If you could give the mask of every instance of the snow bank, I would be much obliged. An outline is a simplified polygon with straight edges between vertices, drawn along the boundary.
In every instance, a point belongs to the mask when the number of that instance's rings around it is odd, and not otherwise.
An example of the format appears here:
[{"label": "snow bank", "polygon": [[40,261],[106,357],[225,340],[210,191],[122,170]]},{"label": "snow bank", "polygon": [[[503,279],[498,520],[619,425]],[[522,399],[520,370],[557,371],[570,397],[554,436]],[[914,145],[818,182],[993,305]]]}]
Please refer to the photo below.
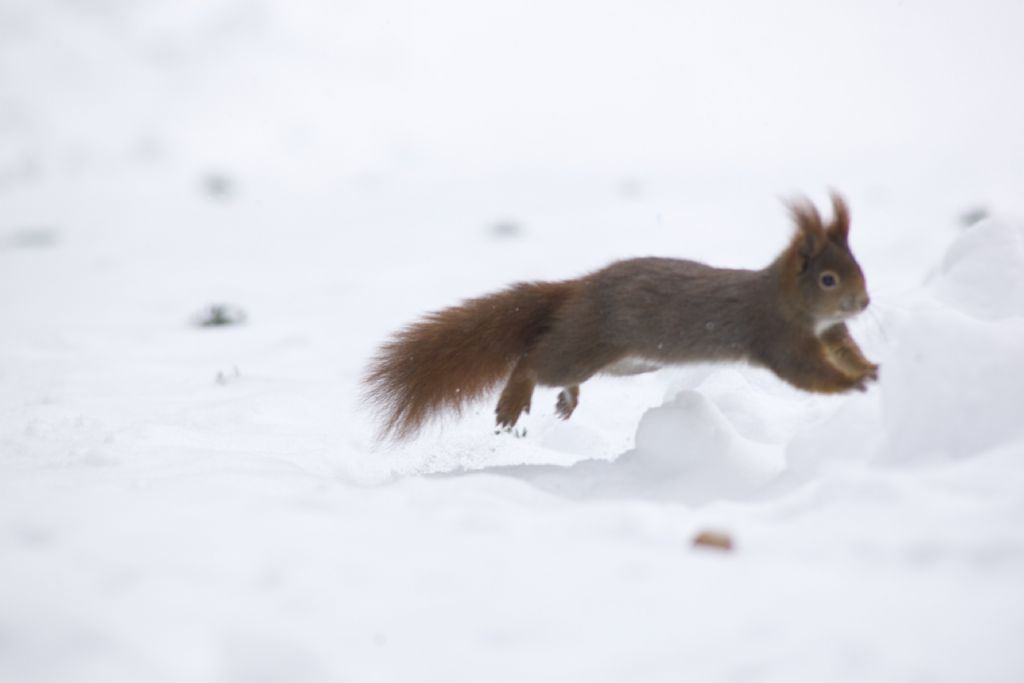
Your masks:
[{"label": "snow bank", "polygon": [[680,393],[662,406],[648,410],[642,417],[636,436],[636,448],[618,456],[611,461],[586,460],[568,467],[535,465],[501,468],[487,467],[488,472],[508,475],[523,479],[547,491],[573,497],[661,499],[696,505],[724,498],[741,498],[761,487],[781,469],[778,449],[743,438],[712,402],[696,391],[688,390]]},{"label": "snow bank", "polygon": [[939,301],[967,315],[984,320],[999,320],[1024,317],[1024,225],[1003,220],[985,219],[968,228],[960,238],[950,247],[942,261],[929,279],[928,290]]},{"label": "snow bank", "polygon": [[1021,226],[988,219],[970,229],[951,246],[922,298],[890,317],[894,345],[886,360],[886,380],[882,386],[883,415],[886,438],[880,458],[901,461],[976,455],[998,444],[1017,443],[1024,446],[1024,381],[1024,232]]}]

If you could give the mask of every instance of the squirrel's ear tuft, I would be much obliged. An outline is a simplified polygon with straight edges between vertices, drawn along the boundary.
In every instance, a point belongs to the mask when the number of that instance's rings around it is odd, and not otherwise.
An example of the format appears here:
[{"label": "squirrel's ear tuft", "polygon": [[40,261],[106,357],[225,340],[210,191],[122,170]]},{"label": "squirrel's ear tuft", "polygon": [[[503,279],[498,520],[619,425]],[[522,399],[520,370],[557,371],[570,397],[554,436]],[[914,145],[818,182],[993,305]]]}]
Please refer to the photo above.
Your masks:
[{"label": "squirrel's ear tuft", "polygon": [[842,196],[833,190],[831,196],[833,211],[833,218],[831,223],[827,229],[827,234],[830,239],[840,244],[846,244],[848,236],[850,224],[850,215],[848,205]]},{"label": "squirrel's ear tuft", "polygon": [[801,262],[800,271],[806,269],[808,262],[820,253],[824,247],[828,238],[818,211],[806,198],[791,201],[788,205],[792,217],[797,227],[797,232],[789,249],[800,256]]}]

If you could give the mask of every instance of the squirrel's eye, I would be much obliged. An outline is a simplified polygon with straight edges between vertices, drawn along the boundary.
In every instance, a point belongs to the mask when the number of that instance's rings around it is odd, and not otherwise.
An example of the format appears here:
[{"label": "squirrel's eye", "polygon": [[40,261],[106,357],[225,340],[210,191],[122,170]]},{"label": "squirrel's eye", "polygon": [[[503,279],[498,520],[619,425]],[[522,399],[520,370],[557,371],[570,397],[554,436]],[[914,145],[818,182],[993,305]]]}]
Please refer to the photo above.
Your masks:
[{"label": "squirrel's eye", "polygon": [[819,281],[823,288],[830,289],[836,286],[839,281],[839,276],[829,270],[820,275]]}]

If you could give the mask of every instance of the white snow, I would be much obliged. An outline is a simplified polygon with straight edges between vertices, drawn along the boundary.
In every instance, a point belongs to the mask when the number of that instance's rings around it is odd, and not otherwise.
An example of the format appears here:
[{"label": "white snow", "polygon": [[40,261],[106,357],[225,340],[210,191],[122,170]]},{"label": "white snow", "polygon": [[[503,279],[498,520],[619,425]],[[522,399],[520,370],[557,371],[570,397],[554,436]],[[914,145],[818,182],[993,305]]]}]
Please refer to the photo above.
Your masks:
[{"label": "white snow", "polygon": [[[1024,7],[1019,3],[862,2],[409,2],[358,3],[214,0],[199,2],[13,0],[0,8],[0,681],[744,681],[1024,681],[1024,97]],[[851,326],[870,357],[882,363],[881,382],[862,395],[812,397],[752,368],[697,366],[586,382],[572,420],[554,418],[555,389],[537,392],[524,439],[494,434],[490,401],[400,447],[374,447],[370,415],[358,405],[359,376],[378,343],[418,315],[520,280],[569,278],[625,256],[676,255],[736,267],[762,267],[790,237],[781,198],[805,191],[819,202],[838,187],[852,205],[851,242],[867,276],[873,306]],[[244,311],[244,325],[199,328],[195,317],[218,303]],[[704,529],[731,535],[732,553],[690,546]]]}]

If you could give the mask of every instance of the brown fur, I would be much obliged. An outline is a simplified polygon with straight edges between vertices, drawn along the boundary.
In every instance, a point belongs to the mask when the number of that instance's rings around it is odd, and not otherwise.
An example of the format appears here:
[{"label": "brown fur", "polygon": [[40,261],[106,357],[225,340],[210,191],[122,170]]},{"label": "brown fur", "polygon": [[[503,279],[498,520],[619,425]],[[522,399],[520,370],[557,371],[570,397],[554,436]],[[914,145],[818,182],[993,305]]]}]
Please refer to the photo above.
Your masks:
[{"label": "brown fur", "polygon": [[553,314],[571,292],[572,282],[555,283],[521,283],[494,294],[465,301],[461,305],[433,313],[402,330],[382,346],[365,376],[366,398],[376,406],[383,420],[382,437],[406,438],[416,433],[429,418],[445,410],[460,413],[465,404],[479,398],[508,377],[510,369],[548,328]]},{"label": "brown fur", "polygon": [[[709,361],[741,361],[768,368],[795,387],[824,394],[864,388],[867,381],[877,379],[879,367],[866,359],[842,322],[868,305],[864,277],[848,246],[849,210],[843,198],[833,194],[833,219],[827,226],[811,203],[799,201],[789,205],[797,230],[788,247],[767,267],[757,271],[715,268],[692,261],[663,258],[644,258],[617,262],[577,280],[549,283],[526,283],[437,312],[404,329],[382,347],[364,379],[368,398],[383,417],[382,437],[410,437],[430,418],[446,410],[457,412],[505,380],[495,413],[498,426],[511,428],[530,407],[535,385],[562,387],[555,410],[562,419],[569,419],[579,401],[579,385],[598,372],[621,372],[622,362],[637,359],[654,366]],[[837,284],[826,287],[824,277],[829,275]]]}]

